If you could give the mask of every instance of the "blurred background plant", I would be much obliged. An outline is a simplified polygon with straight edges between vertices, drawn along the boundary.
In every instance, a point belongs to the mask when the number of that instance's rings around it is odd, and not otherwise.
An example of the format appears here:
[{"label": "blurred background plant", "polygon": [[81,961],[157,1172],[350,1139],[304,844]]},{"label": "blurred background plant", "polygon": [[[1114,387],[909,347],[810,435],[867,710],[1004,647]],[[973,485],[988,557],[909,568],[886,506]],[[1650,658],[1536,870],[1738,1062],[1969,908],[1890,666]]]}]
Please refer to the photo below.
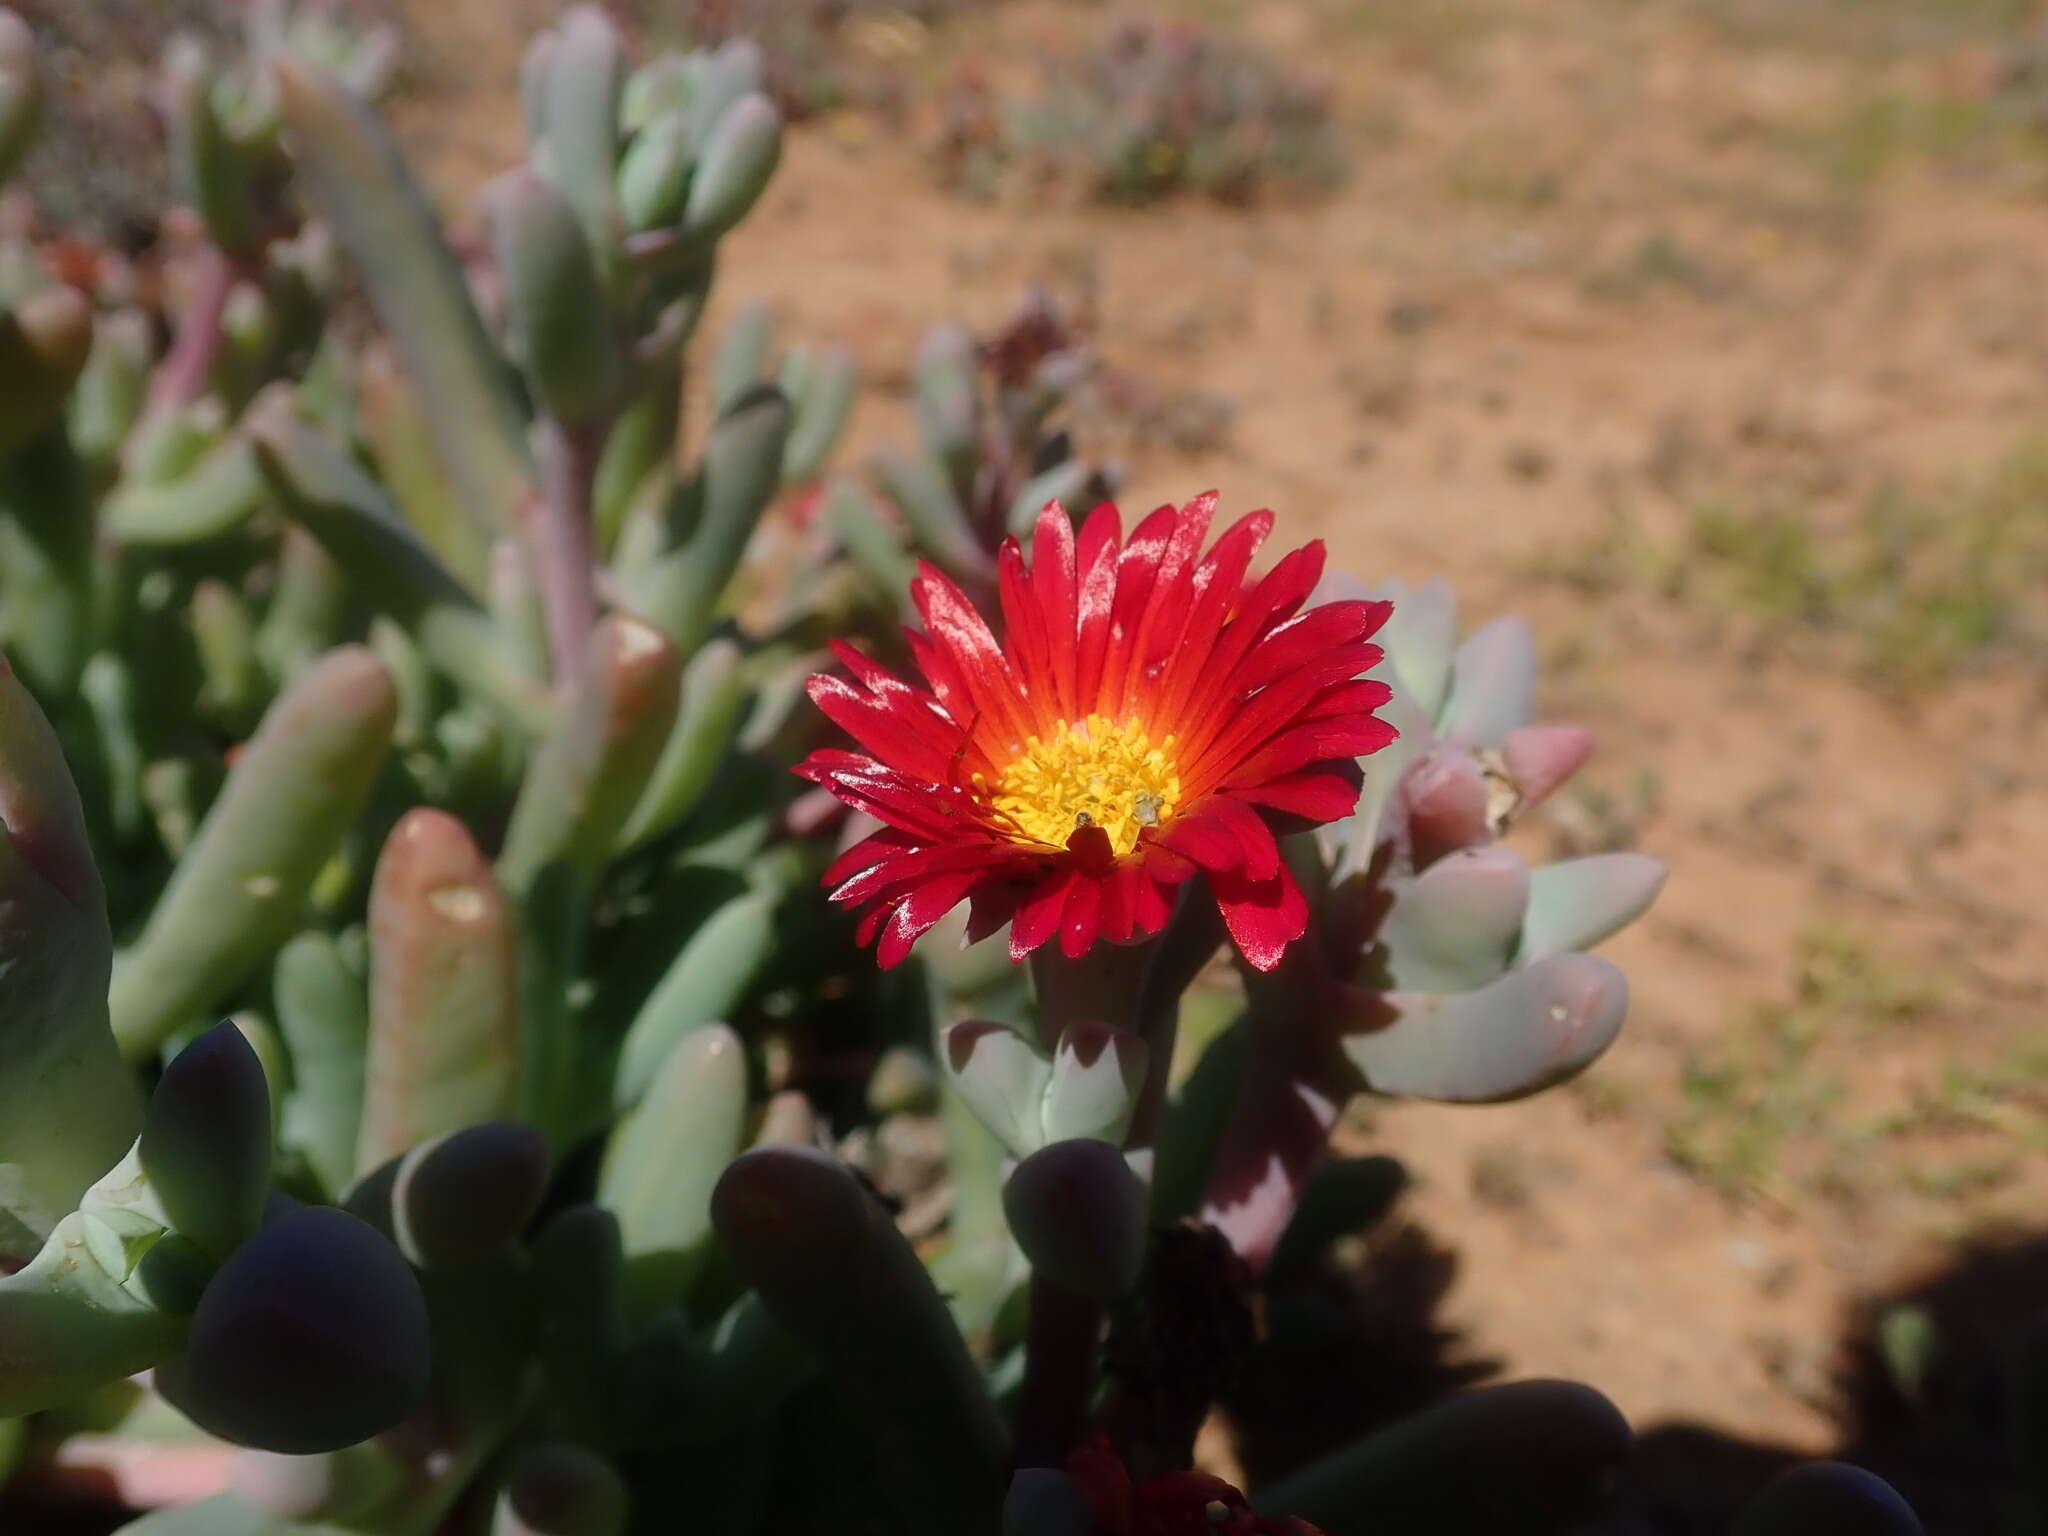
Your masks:
[{"label": "blurred background plant", "polygon": [[1138,206],[1183,190],[1230,204],[1329,191],[1343,166],[1336,145],[1328,92],[1240,40],[1187,23],[1144,19],[1122,23],[1094,44],[1043,51],[1035,90],[1011,95],[982,66],[963,67],[942,102],[936,156],[942,181],[974,197],[991,197],[1014,179],[1029,197],[1082,197]]},{"label": "blurred background plant", "polygon": [[682,38],[706,46],[746,37],[764,52],[766,84],[780,106],[796,121],[857,108],[900,122],[910,109],[918,64],[928,56],[933,27],[987,6],[989,0],[745,0],[688,0],[677,6],[644,5],[645,23],[659,34],[672,29]]}]

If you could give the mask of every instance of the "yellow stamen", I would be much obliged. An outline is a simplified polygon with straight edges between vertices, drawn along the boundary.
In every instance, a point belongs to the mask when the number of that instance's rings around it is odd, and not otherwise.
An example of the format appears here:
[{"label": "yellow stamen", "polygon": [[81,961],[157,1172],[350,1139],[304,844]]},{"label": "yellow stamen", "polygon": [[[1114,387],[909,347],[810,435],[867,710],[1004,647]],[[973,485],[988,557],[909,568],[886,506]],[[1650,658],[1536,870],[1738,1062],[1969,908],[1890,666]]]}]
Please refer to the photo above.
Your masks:
[{"label": "yellow stamen", "polygon": [[1063,846],[1076,829],[1090,825],[1103,829],[1115,854],[1125,854],[1135,846],[1142,828],[1163,825],[1172,815],[1181,797],[1181,783],[1170,753],[1176,739],[1170,734],[1156,748],[1135,721],[1119,725],[1099,714],[1063,723],[1050,741],[1029,737],[1021,754],[1001,770],[989,803],[1015,829],[1020,839]]}]

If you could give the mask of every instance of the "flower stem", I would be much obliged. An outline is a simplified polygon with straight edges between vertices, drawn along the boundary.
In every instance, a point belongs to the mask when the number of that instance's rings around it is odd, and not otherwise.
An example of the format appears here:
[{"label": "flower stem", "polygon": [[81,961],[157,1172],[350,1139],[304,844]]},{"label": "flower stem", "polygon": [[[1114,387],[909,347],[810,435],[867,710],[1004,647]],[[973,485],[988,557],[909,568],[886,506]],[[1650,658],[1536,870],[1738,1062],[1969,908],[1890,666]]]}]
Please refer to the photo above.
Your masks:
[{"label": "flower stem", "polygon": [[150,381],[147,408],[152,417],[188,404],[203,395],[222,341],[224,316],[237,276],[236,264],[218,247],[208,242],[197,254],[195,289],[181,313],[173,341]]},{"label": "flower stem", "polygon": [[1097,943],[1079,959],[1070,959],[1048,944],[1033,954],[1031,963],[1038,1004],[1041,1043],[1048,1050],[1054,1049],[1061,1033],[1072,1023],[1093,1022],[1134,1029],[1138,1027],[1140,1004],[1154,944],[1120,945]]},{"label": "flower stem", "polygon": [[1148,1049],[1148,1068],[1126,1140],[1126,1148],[1150,1150],[1155,1145],[1177,1038],[1179,1004],[1182,994],[1224,941],[1225,931],[1220,914],[1201,882],[1194,882],[1183,892],[1180,909],[1157,941],[1151,944],[1134,1023]]},{"label": "flower stem", "polygon": [[[1058,1466],[1081,1435],[1093,1396],[1105,1310],[1100,1302],[1067,1292],[1035,1272],[1030,1283],[1024,1378],[1019,1402],[1016,1453],[1018,1466]],[[1128,946],[1099,943],[1078,959],[1068,958],[1049,945],[1037,952],[1031,961],[1039,1008],[1040,1039],[1050,1051],[1066,1027],[1084,1021],[1132,1029],[1141,1028],[1142,1002],[1156,943]],[[1148,1072],[1163,1070],[1156,1060]]]},{"label": "flower stem", "polygon": [[1099,1342],[1105,1315],[1102,1303],[1064,1290],[1035,1272],[1030,1281],[1024,1376],[1020,1392],[1014,1463],[1020,1467],[1058,1467],[1081,1437],[1093,1395]]},{"label": "flower stem", "polygon": [[1298,1206],[1308,1180],[1322,1160],[1334,1122],[1359,1085],[1332,1026],[1334,978],[1309,945],[1291,949],[1275,971],[1248,981],[1248,1025],[1252,1033],[1249,1071],[1228,1118],[1202,1199],[1201,1218],[1221,1231],[1255,1275],[1263,1270]]},{"label": "flower stem", "polygon": [[580,670],[597,613],[593,571],[592,491],[605,433],[603,427],[572,427],[544,416],[537,426],[540,493],[529,502],[529,543],[548,628],[553,677],[558,690],[570,686]]}]

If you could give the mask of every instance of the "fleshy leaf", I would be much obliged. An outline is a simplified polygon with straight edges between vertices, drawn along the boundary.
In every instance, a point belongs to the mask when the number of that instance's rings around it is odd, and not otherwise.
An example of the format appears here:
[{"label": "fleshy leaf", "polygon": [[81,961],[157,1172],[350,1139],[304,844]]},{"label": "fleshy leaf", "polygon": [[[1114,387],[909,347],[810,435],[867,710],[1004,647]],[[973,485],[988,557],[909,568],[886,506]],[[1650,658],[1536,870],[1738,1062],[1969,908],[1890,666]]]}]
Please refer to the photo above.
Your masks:
[{"label": "fleshy leaf", "polygon": [[522,1125],[494,1121],[450,1131],[414,1148],[398,1163],[390,1198],[395,1239],[408,1259],[421,1269],[457,1269],[476,1264],[514,1243],[539,1207],[548,1183],[548,1153],[540,1133]]},{"label": "fleshy leaf", "polygon": [[1921,1536],[1923,1526],[1907,1502],[1886,1481],[1860,1468],[1840,1462],[1825,1461],[1795,1467],[1777,1477],[1742,1511],[1731,1536]]},{"label": "fleshy leaf", "polygon": [[318,429],[297,418],[288,395],[277,390],[250,407],[248,428],[264,473],[278,491],[288,514],[318,541],[357,589],[415,634],[434,665],[535,732],[548,721],[549,705],[532,676],[510,658],[517,654],[478,603],[409,528],[376,481]]},{"label": "fleshy leaf", "polygon": [[874,456],[871,469],[900,513],[919,549],[947,574],[966,584],[989,583],[994,579],[994,563],[977,542],[962,503],[939,466],[927,457],[887,448]]},{"label": "fleshy leaf", "polygon": [[1454,1102],[1485,1102],[1522,1097],[1576,1074],[1606,1049],[1617,1033],[1626,1014],[1628,990],[1624,973],[1601,957],[1569,953],[1511,973],[1479,991],[1450,995],[1408,993],[1362,994],[1355,1014],[1346,1024],[1343,1048],[1371,1091]]},{"label": "fleshy leaf", "polygon": [[638,568],[619,571],[631,608],[668,633],[686,653],[694,650],[717,622],[721,598],[762,515],[775,495],[791,421],[790,406],[775,386],[759,385],[745,392],[711,428],[705,447],[700,513],[686,542]]},{"label": "fleshy leaf", "polygon": [[584,879],[593,876],[608,858],[667,741],[675,716],[682,665],[677,651],[659,631],[635,619],[613,615],[602,619],[591,635],[582,676],[554,730],[536,752],[512,814],[497,868],[509,892],[524,896],[548,866],[560,862]]},{"label": "fleshy leaf", "polygon": [[562,20],[546,58],[543,80],[546,172],[570,202],[600,268],[616,236],[614,199],[620,99],[625,79],[624,47],[615,24],[600,6],[588,4],[572,7]]},{"label": "fleshy leaf", "polygon": [[1380,937],[1387,990],[1446,993],[1470,992],[1499,978],[1508,968],[1530,899],[1531,875],[1520,854],[1496,844],[1452,852],[1396,887]]},{"label": "fleshy leaf", "polygon": [[913,367],[912,386],[920,441],[941,470],[956,499],[964,499],[971,491],[973,470],[981,451],[980,401],[978,387],[979,358],[973,338],[958,326],[941,326],[929,331],[920,344]]},{"label": "fleshy leaf", "polygon": [[370,1032],[366,1058],[363,1112],[356,1152],[358,1170],[367,1171],[441,1133],[518,1114],[523,1069],[519,997],[519,928],[492,871],[462,823],[444,812],[419,807],[394,826],[378,861],[369,898],[370,963]]},{"label": "fleshy leaf", "polygon": [[473,306],[460,268],[443,241],[437,216],[381,123],[340,82],[311,64],[285,56],[272,61],[280,109],[308,198],[331,225],[353,260],[380,320],[414,378],[443,467],[462,502],[493,527],[510,528],[532,478],[519,409],[508,376]]},{"label": "fleshy leaf", "polygon": [[28,1262],[93,1181],[119,1160],[140,1125],[141,1104],[109,1032],[106,996],[112,948],[103,889],[87,838],[84,812],[54,730],[0,656],[0,1261]]},{"label": "fleshy leaf", "polygon": [[832,347],[807,369],[800,392],[786,374],[782,385],[793,403],[794,419],[782,453],[781,482],[784,486],[800,485],[816,479],[847,425],[858,384],[858,374],[852,352],[844,347]]},{"label": "fleshy leaf", "polygon": [[569,194],[523,167],[506,174],[488,192],[493,245],[505,288],[505,309],[515,347],[537,399],[549,414],[572,427],[592,423],[609,413],[622,383],[622,364],[591,244]]},{"label": "fleshy leaf", "polygon": [[1669,871],[1661,860],[1631,852],[1614,852],[1543,866],[1531,873],[1527,913],[1515,962],[1523,966],[1557,955],[1590,948],[1640,917],[1655,900]]},{"label": "fleshy leaf", "polygon": [[296,936],[280,950],[271,983],[278,1024],[291,1055],[294,1083],[284,1105],[279,1144],[299,1151],[328,1194],[337,1195],[354,1177],[356,1141],[360,1124],[369,1015],[364,979],[349,968],[336,941],[324,932],[308,931]]},{"label": "fleshy leaf", "polygon": [[679,701],[672,727],[638,801],[618,837],[615,851],[622,853],[680,825],[707,790],[718,767],[732,747],[745,688],[738,647],[722,637],[705,644],[684,668]]},{"label": "fleshy leaf", "polygon": [[368,1224],[334,1207],[305,1207],[280,1216],[242,1245],[216,1275],[199,1303],[183,1352],[157,1367],[156,1385],[164,1397],[207,1431],[241,1445],[294,1454],[310,1454],[354,1444],[396,1425],[419,1405],[428,1385],[428,1319],[418,1283],[397,1250]]},{"label": "fleshy leaf", "polygon": [[882,1484],[903,1530],[914,1536],[994,1536],[1006,1474],[1007,1449],[993,1402],[930,1276],[889,1215],[845,1168],[820,1151],[779,1146],[747,1151],[726,1170],[712,1198],[713,1221],[726,1253],[774,1317],[815,1356],[874,1445]]},{"label": "fleshy leaf", "polygon": [[1058,1142],[1073,1138],[1093,1138],[1120,1146],[1129,1127],[1145,1077],[1149,1053],[1143,1039],[1134,1032],[1102,1024],[1080,1023],[1063,1030],[1054,1050],[1051,1075],[1043,1096],[1041,1123],[1045,1142]]},{"label": "fleshy leaf", "polygon": [[1448,696],[1438,721],[1441,735],[1469,745],[1501,748],[1509,731],[1527,723],[1533,704],[1535,665],[1534,639],[1526,622],[1517,615],[1505,615],[1474,632],[1459,645],[1454,657]]},{"label": "fleshy leaf", "polygon": [[566,1443],[546,1443],[521,1452],[498,1499],[491,1526],[491,1536],[619,1536],[626,1528],[629,1505],[627,1486],[610,1464],[587,1449]]},{"label": "fleshy leaf", "polygon": [[1146,1252],[1148,1191],[1116,1147],[1102,1140],[1084,1138],[1053,1142],[1020,1161],[1005,1183],[1003,1201],[1010,1228],[1035,1271],[1065,1291],[1107,1302],[1125,1296],[1137,1285]]},{"label": "fleshy leaf", "polygon": [[223,1261],[259,1223],[270,1177],[271,1111],[269,1090],[259,1057],[236,1025],[227,1021],[206,1032],[171,1058],[151,1097],[138,1144],[139,1162],[173,1228],[198,1244],[215,1262]]},{"label": "fleshy leaf", "polygon": [[692,933],[636,1014],[623,1043],[614,1085],[613,1105],[622,1110],[637,1104],[653,1085],[664,1063],[685,1037],[732,1012],[772,950],[774,895],[764,892],[744,895],[726,904]]},{"label": "fleshy leaf", "polygon": [[746,1056],[737,1036],[724,1025],[714,1024],[687,1035],[674,1046],[642,1100],[618,1124],[609,1141],[598,1189],[598,1199],[618,1215],[626,1256],[625,1297],[629,1321],[643,1323],[682,1298],[710,1237],[710,1197],[719,1175],[743,1145],[748,1106]]},{"label": "fleshy leaf", "polygon": [[940,1042],[941,1067],[963,1101],[1012,1156],[1022,1157],[1044,1144],[1043,1100],[1053,1076],[1053,1065],[1018,1033],[994,1021],[974,1020],[955,1025],[945,1031]]},{"label": "fleshy leaf", "polygon": [[1393,614],[1377,636],[1399,681],[1428,717],[1434,720],[1442,709],[1451,678],[1452,659],[1456,643],[1457,601],[1454,589],[1443,578],[1435,578],[1413,588],[1398,580],[1382,584],[1366,596],[1393,601]]},{"label": "fleshy leaf", "polygon": [[1493,1387],[1452,1399],[1256,1490],[1253,1498],[1258,1509],[1297,1516],[1333,1536],[1557,1536],[1578,1529],[1631,1449],[1630,1431],[1614,1406],[1594,1390],[1576,1383],[1538,1380]]},{"label": "fleshy leaf", "polygon": [[69,287],[51,287],[23,299],[0,316],[0,462],[10,458],[60,416],[67,395],[90,357],[93,332],[91,309],[85,297]]},{"label": "fleshy leaf", "polygon": [[734,102],[720,119],[702,148],[686,201],[682,227],[691,240],[711,241],[733,228],[753,206],[772,175],[779,158],[782,130],[782,115],[765,94],[751,93]]},{"label": "fleshy leaf", "polygon": [[176,1029],[204,1015],[291,931],[316,878],[366,799],[386,756],[396,718],[396,698],[390,675],[374,654],[359,646],[333,650],[275,701],[231,768],[227,781],[160,897],[142,934],[115,969],[109,1000],[115,1036],[131,1060],[147,1055]]}]

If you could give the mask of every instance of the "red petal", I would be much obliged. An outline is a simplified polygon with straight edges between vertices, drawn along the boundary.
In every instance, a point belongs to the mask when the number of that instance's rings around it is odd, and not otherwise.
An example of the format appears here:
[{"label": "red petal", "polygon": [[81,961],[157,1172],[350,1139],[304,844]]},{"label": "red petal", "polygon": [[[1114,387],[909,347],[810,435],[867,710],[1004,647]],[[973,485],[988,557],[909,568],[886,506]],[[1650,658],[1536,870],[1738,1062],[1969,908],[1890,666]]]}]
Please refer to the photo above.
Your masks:
[{"label": "red petal", "polygon": [[1355,810],[1361,787],[1358,776],[1326,770],[1302,773],[1231,792],[1251,803],[1320,823],[1342,820]]},{"label": "red petal", "polygon": [[1082,1495],[1091,1515],[1107,1536],[1134,1536],[1137,1507],[1134,1483],[1105,1435],[1097,1434],[1068,1453],[1065,1470]]},{"label": "red petal", "polygon": [[1192,500],[1175,514],[1153,570],[1143,575],[1135,567],[1129,579],[1141,583],[1138,594],[1127,603],[1123,581],[1119,583],[1118,612],[1129,637],[1123,646],[1121,676],[1113,669],[1106,671],[1100,697],[1108,707],[1103,711],[1116,721],[1147,714],[1147,704],[1159,691],[1159,680],[1193,604],[1191,583],[1218,497],[1213,490]]},{"label": "red petal", "polygon": [[1300,721],[1346,714],[1368,714],[1390,702],[1393,690],[1387,682],[1367,677],[1360,677],[1329,685],[1296,716]]},{"label": "red petal", "polygon": [[1065,847],[1080,869],[1093,874],[1101,874],[1113,865],[1116,855],[1104,829],[1095,826],[1077,827],[1068,837]]},{"label": "red petal", "polygon": [[974,869],[936,877],[916,888],[890,911],[890,917],[877,945],[877,962],[883,970],[891,968],[908,955],[915,940],[934,925],[967,895],[984,876],[984,870]]},{"label": "red petal", "polygon": [[869,835],[840,854],[821,877],[821,885],[835,886],[860,871],[895,855],[910,851],[919,845],[901,830],[890,828]]},{"label": "red petal", "polygon": [[1153,834],[1142,837],[1135,854],[1150,880],[1164,887],[1174,887],[1194,877],[1199,867],[1184,855],[1162,845]]},{"label": "red petal", "polygon": [[1235,775],[1241,763],[1274,736],[1302,720],[1321,719],[1317,696],[1332,684],[1350,680],[1353,673],[1373,662],[1378,648],[1362,644],[1343,647],[1258,690],[1248,698],[1234,698],[1226,703],[1226,720],[1199,752],[1180,757],[1183,792],[1196,797]]},{"label": "red petal", "polygon": [[1232,829],[1219,818],[1207,814],[1213,802],[1205,802],[1200,808],[1178,814],[1169,823],[1154,834],[1157,845],[1209,871],[1233,870],[1241,865],[1244,855],[1243,845]]},{"label": "red petal", "polygon": [[1205,802],[1199,814],[1227,828],[1242,849],[1241,864],[1244,877],[1253,881],[1262,881],[1272,878],[1281,866],[1279,851],[1271,829],[1252,807],[1233,797],[1217,796]]},{"label": "red petal", "polygon": [[1071,719],[1081,712],[1076,687],[1077,584],[1075,540],[1070,517],[1056,500],[1041,510],[1034,529],[1032,566],[1030,577],[1034,606],[1046,641],[1048,670],[1040,685],[1051,697],[1050,705],[1059,719]]},{"label": "red petal", "polygon": [[1242,600],[1244,576],[1254,555],[1272,529],[1273,513],[1256,510],[1228,528],[1198,567],[1193,581],[1194,599],[1188,606],[1186,620],[1146,719],[1147,730],[1156,736],[1179,730],[1187,700],[1204,676],[1229,611]]},{"label": "red petal", "polygon": [[1083,707],[1117,717],[1131,647],[1151,597],[1153,585],[1177,524],[1177,514],[1171,506],[1160,506],[1135,528],[1117,558],[1108,642],[1102,659],[1099,683],[1093,695],[1082,698]]},{"label": "red petal", "polygon": [[1131,938],[1137,910],[1137,887],[1143,878],[1140,863],[1134,859],[1123,859],[1114,864],[1101,884],[1100,931],[1104,940],[1113,943],[1123,943]]},{"label": "red petal", "polygon": [[1307,902],[1284,864],[1271,879],[1254,883],[1235,873],[1212,873],[1209,878],[1219,908],[1234,942],[1247,961],[1258,970],[1271,971],[1278,963],[1287,945],[1306,933]]},{"label": "red petal", "polygon": [[836,658],[865,686],[874,691],[885,691],[892,687],[915,693],[919,692],[895,674],[847,642],[834,638],[827,641]]},{"label": "red petal", "polygon": [[1072,868],[1062,868],[1051,873],[1044,883],[1021,899],[1012,918],[1009,945],[1012,962],[1021,962],[1046,941],[1058,927],[1068,888],[1078,876]]},{"label": "red petal", "polygon": [[1361,642],[1367,631],[1367,612],[1373,605],[1363,602],[1334,602],[1311,608],[1273,629],[1247,654],[1238,672],[1237,687],[1245,690],[1263,686],[1342,647]]},{"label": "red petal", "polygon": [[893,901],[907,894],[908,888],[940,875],[969,870],[986,871],[1012,861],[1017,852],[986,840],[916,848],[885,859],[852,876],[830,894],[832,900],[843,903],[858,903],[872,900]]},{"label": "red petal", "polygon": [[1076,626],[1076,668],[1074,688],[1075,709],[1080,712],[1081,701],[1093,701],[1099,696],[1107,649],[1113,625],[1121,539],[1120,515],[1114,505],[1105,502],[1091,514],[1081,529],[1077,551],[1078,591]]},{"label": "red petal", "polygon": [[1099,917],[1103,878],[1078,872],[1068,889],[1060,923],[1060,946],[1062,954],[1071,959],[1080,959],[1100,937]]},{"label": "red petal", "polygon": [[993,835],[982,819],[981,809],[963,792],[900,773],[872,759],[837,749],[818,749],[793,771],[823,786],[842,801],[889,824],[917,834],[923,841],[953,841],[968,833],[986,838]]},{"label": "red petal", "polygon": [[891,915],[891,909],[885,905],[871,908],[861,916],[855,930],[856,944],[861,947],[869,947],[885,920]]},{"label": "red petal", "polygon": [[1236,670],[1248,651],[1274,626],[1288,618],[1308,596],[1320,578],[1325,553],[1319,541],[1286,554],[1245,597],[1213,647],[1210,662],[1179,717],[1190,726],[1185,745],[1188,751],[1201,751],[1217,728],[1230,717],[1226,702],[1238,689]]},{"label": "red petal", "polygon": [[879,696],[836,676],[821,674],[809,678],[806,690],[815,705],[866,749],[893,766],[936,782],[945,783],[959,760],[954,754],[966,742],[961,733],[924,703],[908,697],[909,691]]},{"label": "red petal", "polygon": [[1015,913],[1020,892],[1014,884],[991,882],[972,893],[970,913],[965,935],[967,943],[972,944],[988,938],[1010,921]]},{"label": "red petal", "polygon": [[1135,889],[1134,930],[1146,933],[1156,933],[1163,930],[1173,916],[1174,898],[1169,893],[1181,882],[1177,879],[1162,883],[1157,863],[1149,858],[1141,869],[1141,878]]},{"label": "red petal", "polygon": [[1032,733],[1019,706],[1017,685],[1004,656],[983,618],[949,577],[925,564],[912,591],[933,645],[947,653],[983,721],[1020,743]]},{"label": "red petal", "polygon": [[1375,716],[1347,716],[1334,719],[1312,720],[1283,731],[1233,768],[1224,779],[1223,787],[1232,789],[1271,781],[1318,763],[1368,756],[1390,744],[1400,734],[1392,724]]},{"label": "red petal", "polygon": [[942,708],[968,737],[976,740],[982,723],[979,707],[960,668],[956,665],[952,656],[923,633],[906,627],[903,632],[917,666],[929,683]]},{"label": "red petal", "polygon": [[1026,712],[1034,719],[1036,733],[1044,736],[1063,718],[1067,706],[1062,702],[1051,639],[1017,540],[1006,538],[998,554],[999,598],[1005,629],[1005,653],[1027,701]]}]

